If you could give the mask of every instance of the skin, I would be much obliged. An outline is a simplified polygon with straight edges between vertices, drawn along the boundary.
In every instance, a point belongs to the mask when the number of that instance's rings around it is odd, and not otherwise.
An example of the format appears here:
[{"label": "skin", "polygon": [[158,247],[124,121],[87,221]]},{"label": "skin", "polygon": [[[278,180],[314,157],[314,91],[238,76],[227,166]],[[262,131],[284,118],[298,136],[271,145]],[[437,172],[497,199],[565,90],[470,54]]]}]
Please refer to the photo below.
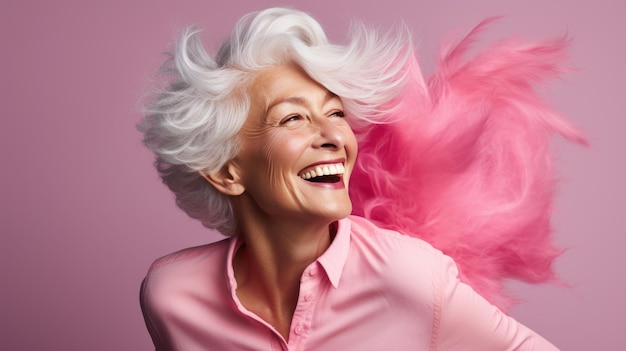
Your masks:
[{"label": "skin", "polygon": [[[311,79],[299,67],[282,64],[257,73],[248,88],[251,106],[247,120],[240,132],[241,152],[219,172],[202,175],[218,190],[230,196],[244,243],[235,255],[233,266],[237,283],[237,296],[244,306],[272,325],[288,341],[291,322],[299,294],[300,279],[305,268],[313,262],[328,248],[334,235],[332,223],[350,214],[352,207],[348,192],[348,182],[357,154],[357,145],[355,137],[343,114],[343,106],[339,98]],[[300,174],[318,163],[327,164],[343,163],[346,171],[337,182],[316,183],[302,179]]]}]

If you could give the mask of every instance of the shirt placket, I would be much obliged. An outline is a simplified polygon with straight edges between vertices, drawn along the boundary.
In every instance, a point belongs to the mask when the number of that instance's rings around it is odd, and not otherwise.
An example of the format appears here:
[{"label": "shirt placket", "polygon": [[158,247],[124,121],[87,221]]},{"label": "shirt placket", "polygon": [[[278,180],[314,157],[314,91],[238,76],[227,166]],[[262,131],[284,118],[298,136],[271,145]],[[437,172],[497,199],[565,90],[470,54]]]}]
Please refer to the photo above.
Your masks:
[{"label": "shirt placket", "polygon": [[311,331],[311,326],[316,303],[319,299],[319,290],[321,279],[321,268],[316,261],[304,271],[301,279],[299,296],[292,321],[290,335],[288,345],[288,350],[293,351],[299,351],[303,350]]}]

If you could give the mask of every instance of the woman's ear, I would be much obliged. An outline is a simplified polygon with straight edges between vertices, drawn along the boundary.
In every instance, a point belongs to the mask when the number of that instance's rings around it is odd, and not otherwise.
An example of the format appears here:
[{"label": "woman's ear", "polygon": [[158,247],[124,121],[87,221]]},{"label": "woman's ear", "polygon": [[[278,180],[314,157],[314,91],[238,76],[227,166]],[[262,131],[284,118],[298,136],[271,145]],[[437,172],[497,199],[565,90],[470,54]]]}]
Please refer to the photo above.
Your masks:
[{"label": "woman's ear", "polygon": [[200,175],[206,180],[215,188],[223,194],[231,196],[237,196],[242,194],[245,190],[245,188],[241,181],[237,167],[231,162],[227,162],[220,171],[212,173],[205,171],[200,171]]}]

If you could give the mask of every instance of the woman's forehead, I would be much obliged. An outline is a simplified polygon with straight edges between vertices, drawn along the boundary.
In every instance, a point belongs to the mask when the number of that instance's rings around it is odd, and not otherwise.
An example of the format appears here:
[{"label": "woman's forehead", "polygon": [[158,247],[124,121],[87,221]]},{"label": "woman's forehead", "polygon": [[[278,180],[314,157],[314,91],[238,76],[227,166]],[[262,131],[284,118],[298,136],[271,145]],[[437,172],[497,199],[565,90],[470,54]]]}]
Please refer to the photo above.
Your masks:
[{"label": "woman's forehead", "polygon": [[272,105],[282,102],[303,103],[307,100],[321,97],[326,100],[336,96],[320,84],[309,77],[300,67],[293,65],[281,65],[274,66],[256,73],[249,88],[249,92],[253,100],[266,103],[268,108]]}]

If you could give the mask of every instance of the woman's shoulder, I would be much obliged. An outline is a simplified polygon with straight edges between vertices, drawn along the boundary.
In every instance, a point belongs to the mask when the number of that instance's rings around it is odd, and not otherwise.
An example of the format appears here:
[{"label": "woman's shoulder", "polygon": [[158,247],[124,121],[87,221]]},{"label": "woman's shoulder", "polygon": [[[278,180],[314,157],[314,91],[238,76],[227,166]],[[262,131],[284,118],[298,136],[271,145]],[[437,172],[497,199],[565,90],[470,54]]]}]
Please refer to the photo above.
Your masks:
[{"label": "woman's shoulder", "polygon": [[183,266],[187,264],[191,264],[198,260],[216,258],[221,255],[226,255],[229,247],[230,239],[227,238],[213,243],[187,248],[176,251],[156,259],[151,265],[149,269],[149,273],[160,269],[164,267]]},{"label": "woman's shoulder", "polygon": [[190,284],[196,285],[197,282],[213,278],[217,276],[226,274],[226,260],[230,244],[230,239],[225,239],[220,241],[200,246],[192,247],[180,250],[169,254],[155,260],[151,265],[144,280],[144,286],[151,286],[151,290],[171,290],[173,287],[182,288]]},{"label": "woman's shoulder", "polygon": [[146,323],[155,342],[167,342],[169,336],[173,331],[169,328],[180,323],[190,323],[200,315],[205,314],[207,310],[216,311],[223,307],[228,296],[227,271],[227,260],[230,244],[230,238],[221,241],[205,245],[188,248],[169,254],[158,259],[151,265],[146,276],[141,285],[140,294],[140,302]]},{"label": "woman's shoulder", "polygon": [[427,242],[419,238],[403,234],[393,230],[383,228],[365,218],[354,216],[350,216],[351,234],[352,265],[362,266],[358,270],[363,270],[363,265],[373,268],[371,274],[381,277],[388,291],[395,291],[399,298],[405,297],[410,302],[415,300],[432,302],[437,293],[438,283],[444,275],[446,263],[449,259],[440,251]]},{"label": "woman's shoulder", "polygon": [[424,240],[381,227],[369,220],[358,216],[350,216],[351,234],[351,247],[359,252],[359,256],[368,257],[374,257],[389,271],[415,276],[424,275],[431,276],[441,271],[441,266],[447,258],[443,253]]},{"label": "woman's shoulder", "polygon": [[411,253],[418,253],[437,256],[442,255],[441,251],[435,248],[429,243],[420,238],[407,235],[390,229],[386,229],[368,219],[358,216],[353,215],[348,218],[350,222],[352,237],[355,241],[363,240],[371,242],[375,242],[379,245],[383,245],[390,248],[396,253],[404,251]]}]

